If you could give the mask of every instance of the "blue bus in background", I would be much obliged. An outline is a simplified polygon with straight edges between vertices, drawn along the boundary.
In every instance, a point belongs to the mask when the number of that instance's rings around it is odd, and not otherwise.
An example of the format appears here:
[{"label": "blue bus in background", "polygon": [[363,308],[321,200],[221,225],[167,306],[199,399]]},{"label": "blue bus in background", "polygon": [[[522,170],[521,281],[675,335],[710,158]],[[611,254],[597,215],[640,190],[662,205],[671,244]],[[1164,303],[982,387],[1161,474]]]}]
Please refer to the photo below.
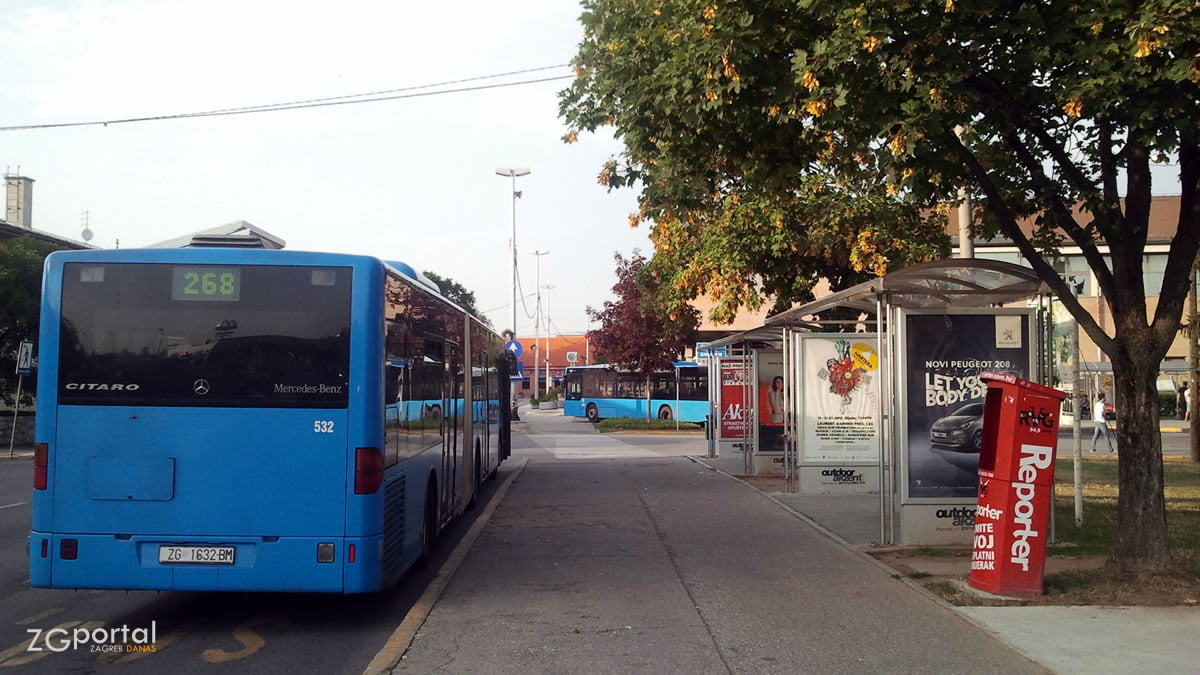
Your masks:
[{"label": "blue bus in background", "polygon": [[32,529],[28,542],[33,587],[218,591],[372,592],[394,585],[408,568],[426,556],[441,527],[474,501],[481,484],[508,454],[509,362],[499,337],[406,267],[363,256],[233,248],[58,251],[46,260],[41,321]]},{"label": "blue bus in background", "polygon": [[[643,374],[619,371],[608,366],[591,366],[567,367],[564,377],[564,416],[584,417],[593,422],[606,418],[624,417],[647,418],[647,377]],[[651,417],[666,420],[677,419],[684,422],[705,423],[708,415],[708,369],[693,362],[675,362],[672,370],[652,373],[649,379],[650,392],[649,401]]]}]

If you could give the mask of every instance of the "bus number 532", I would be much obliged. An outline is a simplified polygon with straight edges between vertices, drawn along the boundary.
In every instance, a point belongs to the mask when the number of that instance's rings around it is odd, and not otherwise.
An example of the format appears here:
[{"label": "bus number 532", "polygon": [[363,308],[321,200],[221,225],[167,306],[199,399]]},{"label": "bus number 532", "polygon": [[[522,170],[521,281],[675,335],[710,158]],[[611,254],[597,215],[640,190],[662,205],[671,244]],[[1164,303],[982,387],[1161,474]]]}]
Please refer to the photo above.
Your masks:
[{"label": "bus number 532", "polygon": [[323,433],[328,434],[334,432],[334,421],[330,420],[318,420],[314,422],[314,433]]}]

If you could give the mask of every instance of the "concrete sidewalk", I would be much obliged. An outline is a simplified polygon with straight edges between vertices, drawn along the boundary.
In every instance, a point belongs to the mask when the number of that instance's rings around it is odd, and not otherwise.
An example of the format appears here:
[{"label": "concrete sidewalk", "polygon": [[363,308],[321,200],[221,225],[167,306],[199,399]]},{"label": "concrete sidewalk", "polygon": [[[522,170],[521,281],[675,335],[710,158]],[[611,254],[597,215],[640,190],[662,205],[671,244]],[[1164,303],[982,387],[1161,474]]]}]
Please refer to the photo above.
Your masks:
[{"label": "concrete sidewalk", "polygon": [[[1041,665],[1060,673],[1194,673],[1200,671],[1200,652],[1195,637],[1200,634],[1200,607],[1104,607],[1094,606],[1050,607],[1011,606],[997,607],[954,607],[944,603],[966,619],[988,631]],[[844,496],[805,495],[759,492],[839,543],[866,558],[880,538],[878,495]],[[742,472],[744,458],[738,453],[714,459],[702,458],[697,461],[733,478]],[[969,574],[969,562],[925,561],[914,563],[915,572],[942,575],[945,569],[924,569],[920,566],[962,565],[962,575]],[[919,584],[911,583],[914,588],[928,594]]]},{"label": "concrete sidewalk", "polygon": [[394,672],[431,673],[917,673],[1041,673],[1045,669],[949,608],[916,591],[874,561],[832,541],[743,484],[682,457],[680,447],[697,447],[704,439],[621,437],[542,432],[515,438],[514,460],[527,460],[419,630]]}]

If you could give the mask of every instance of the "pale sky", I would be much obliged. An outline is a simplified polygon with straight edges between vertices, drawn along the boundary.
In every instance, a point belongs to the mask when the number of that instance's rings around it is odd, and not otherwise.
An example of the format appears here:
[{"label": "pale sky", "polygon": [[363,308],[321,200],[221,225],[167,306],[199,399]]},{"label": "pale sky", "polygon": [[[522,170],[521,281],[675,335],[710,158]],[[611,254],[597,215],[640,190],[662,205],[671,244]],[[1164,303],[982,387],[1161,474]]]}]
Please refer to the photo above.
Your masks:
[{"label": "pale sky", "polygon": [[[33,179],[33,228],[79,241],[86,210],[94,246],[132,248],[243,219],[285,240],[289,249],[377,255],[452,278],[470,289],[499,330],[511,326],[511,259],[512,203],[510,179],[494,175],[497,167],[530,167],[532,174],[519,179],[516,224],[520,275],[532,314],[536,248],[551,252],[541,258],[541,284],[556,286],[548,292],[552,334],[581,332],[588,326],[584,308],[609,300],[615,279],[613,253],[652,252],[645,226],[631,230],[627,216],[636,209],[636,192],[627,189],[610,193],[595,180],[603,162],[620,149],[613,138],[583,135],[577,144],[563,144],[556,95],[571,80],[322,108],[219,117],[0,132],[0,166]],[[6,0],[0,30],[5,63],[0,99],[0,126],[85,122],[186,113],[392,90],[569,63],[582,36],[578,5],[562,0],[424,2],[201,0]],[[566,67],[446,87],[475,86],[571,74]],[[518,307],[518,337],[532,336],[534,322]]]}]

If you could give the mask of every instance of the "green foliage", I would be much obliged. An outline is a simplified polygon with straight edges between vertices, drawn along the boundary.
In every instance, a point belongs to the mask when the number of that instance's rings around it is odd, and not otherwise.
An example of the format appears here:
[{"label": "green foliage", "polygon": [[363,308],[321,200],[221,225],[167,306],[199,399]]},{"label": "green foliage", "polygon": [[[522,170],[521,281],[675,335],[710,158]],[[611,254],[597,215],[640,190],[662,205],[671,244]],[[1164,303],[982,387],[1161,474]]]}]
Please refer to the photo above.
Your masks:
[{"label": "green foliage", "polygon": [[[618,431],[676,431],[676,422],[671,420],[630,418],[624,417],[622,418],[607,418],[601,420],[594,425],[598,432],[603,433]],[[703,425],[686,422],[678,422],[678,430],[694,432],[703,430]]]},{"label": "green foliage", "polygon": [[[1011,3],[953,0],[930,4],[899,0],[742,0],[727,3],[687,0],[584,0],[584,37],[575,60],[577,80],[560,95],[560,111],[571,128],[566,139],[610,125],[625,149],[602,168],[599,181],[611,188],[638,186],[640,207],[630,222],[654,221],[655,273],[671,303],[704,291],[717,296],[720,317],[765,291],[785,301],[806,298],[821,277],[837,287],[945,249],[939,228],[922,217],[957,200],[958,189],[969,190],[983,218],[976,231],[986,237],[1002,234],[1013,243],[1089,336],[1114,362],[1115,403],[1122,412],[1122,452],[1133,469],[1123,475],[1118,557],[1147,560],[1167,557],[1162,490],[1155,477],[1161,458],[1154,384],[1157,367],[1178,332],[1189,271],[1200,247],[1200,7],[1192,0]],[[1159,290],[1144,288],[1143,265],[1153,187],[1152,161],[1178,160],[1181,196],[1178,223]],[[1046,257],[1061,244],[1076,245],[1090,264],[1111,318],[1111,334],[1082,306]],[[1153,313],[1146,306],[1147,291],[1159,297]],[[1021,229],[1023,217],[1035,217],[1034,229]]]},{"label": "green foliage", "polygon": [[562,394],[562,390],[560,386],[555,386],[540,394],[534,394],[530,396],[530,402],[536,402],[552,401],[563,395]]},{"label": "green foliage", "polygon": [[443,277],[431,271],[426,270],[422,273],[437,285],[442,295],[453,302],[488,326],[492,326],[490,319],[477,310],[475,294],[467,289],[461,284],[448,277]]},{"label": "green foliage", "polygon": [[[12,404],[16,393],[17,377],[14,373],[18,348],[21,341],[27,339],[36,342],[39,328],[42,270],[45,257],[55,249],[51,245],[24,238],[14,238],[0,243],[0,389],[5,403]],[[22,406],[32,402],[32,396],[36,391],[36,377],[25,377],[22,386]]]},{"label": "green foliage", "polygon": [[698,324],[698,313],[688,306],[675,311],[664,309],[657,299],[655,279],[643,272],[648,262],[636,251],[628,261],[620,253],[615,254],[617,282],[612,289],[617,299],[605,302],[600,311],[588,308],[591,319],[599,323],[599,327],[589,332],[588,337],[596,349],[597,363],[607,362],[630,371],[646,374],[672,367],[671,363],[690,341]]},{"label": "green foliage", "polygon": [[1175,417],[1179,414],[1177,398],[1177,394],[1173,392],[1168,392],[1158,391],[1158,407],[1160,419],[1167,419]]}]

